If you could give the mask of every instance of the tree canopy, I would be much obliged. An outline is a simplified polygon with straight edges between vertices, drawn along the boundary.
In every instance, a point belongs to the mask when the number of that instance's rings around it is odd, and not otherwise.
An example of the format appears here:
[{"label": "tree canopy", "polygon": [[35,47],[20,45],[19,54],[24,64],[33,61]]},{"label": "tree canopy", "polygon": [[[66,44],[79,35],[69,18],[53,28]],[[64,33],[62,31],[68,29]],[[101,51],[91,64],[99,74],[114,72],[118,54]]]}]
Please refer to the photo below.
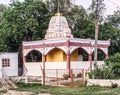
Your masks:
[{"label": "tree canopy", "polygon": [[32,40],[41,39],[43,38],[48,25],[49,17],[49,11],[44,3],[39,0],[25,0],[24,2],[14,1],[10,4],[10,6],[4,13],[4,23],[2,23],[1,28],[2,36],[6,38],[6,43],[12,52],[13,51],[17,51],[22,41],[28,41]]},{"label": "tree canopy", "polygon": [[[53,16],[57,11],[57,4],[56,0],[50,0],[47,2],[42,2],[42,0],[24,0],[23,2],[15,1],[13,0],[9,6],[10,7],[8,7],[1,5],[0,6],[0,21],[1,19],[0,26],[0,40],[1,44],[0,47],[0,51],[18,51],[19,48],[23,40],[24,41],[36,40],[40,40],[45,37],[44,36],[48,27],[48,24],[50,20],[51,16]],[[67,0],[64,3],[64,0],[60,0],[60,12],[67,18],[68,22],[74,36],[74,37],[81,38],[90,38],[94,39],[95,29],[95,24],[94,17],[92,13],[88,13],[82,6],[73,5]],[[104,21],[104,23],[100,23],[99,32],[99,40],[106,40],[111,39],[111,45],[109,49],[109,54],[111,55],[117,52],[120,52],[120,48],[119,50],[120,44],[120,13],[119,8],[114,14],[107,17]]]}]

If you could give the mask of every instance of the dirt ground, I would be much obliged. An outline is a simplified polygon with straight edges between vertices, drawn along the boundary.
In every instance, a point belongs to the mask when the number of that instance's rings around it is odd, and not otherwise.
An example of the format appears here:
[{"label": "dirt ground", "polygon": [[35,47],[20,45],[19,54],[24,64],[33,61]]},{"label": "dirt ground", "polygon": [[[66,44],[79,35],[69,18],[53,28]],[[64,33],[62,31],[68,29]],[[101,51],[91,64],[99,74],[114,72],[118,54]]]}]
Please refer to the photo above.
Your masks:
[{"label": "dirt ground", "polygon": [[21,92],[13,90],[8,90],[7,93],[1,94],[4,95],[52,95],[48,93],[46,93],[37,94],[30,92]]}]

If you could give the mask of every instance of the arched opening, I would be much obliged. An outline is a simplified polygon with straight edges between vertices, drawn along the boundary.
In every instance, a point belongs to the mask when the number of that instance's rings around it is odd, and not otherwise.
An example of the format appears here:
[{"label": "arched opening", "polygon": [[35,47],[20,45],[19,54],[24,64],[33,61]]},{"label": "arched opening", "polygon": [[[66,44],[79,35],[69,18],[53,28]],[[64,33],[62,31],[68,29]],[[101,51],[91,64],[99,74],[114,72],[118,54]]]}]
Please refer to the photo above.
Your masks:
[{"label": "arched opening", "polygon": [[82,48],[78,48],[72,52],[71,55],[71,61],[88,61],[88,56],[87,52],[83,49]]},{"label": "arched opening", "polygon": [[60,49],[56,48],[54,48],[54,49],[50,51],[47,55],[46,60],[48,62],[62,62],[66,61],[66,56],[65,52]]},{"label": "arched opening", "polygon": [[[98,49],[97,52],[97,60],[99,61],[103,61],[105,58],[105,53],[100,49]],[[94,51],[92,54],[92,58],[94,61]]]},{"label": "arched opening", "polygon": [[26,58],[26,62],[42,62],[42,55],[39,51],[35,50],[33,50],[27,54]]},{"label": "arched opening", "polygon": [[78,48],[78,55],[80,56],[81,55],[83,57],[82,60],[79,61],[88,61],[88,53],[82,48]]}]

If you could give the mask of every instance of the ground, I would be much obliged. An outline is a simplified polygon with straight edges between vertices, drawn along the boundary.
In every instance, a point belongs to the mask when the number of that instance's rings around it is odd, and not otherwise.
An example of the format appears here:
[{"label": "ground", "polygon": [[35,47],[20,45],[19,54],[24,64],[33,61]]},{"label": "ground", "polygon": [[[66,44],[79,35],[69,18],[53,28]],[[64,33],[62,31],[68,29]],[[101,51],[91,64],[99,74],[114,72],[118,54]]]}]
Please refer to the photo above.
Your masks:
[{"label": "ground", "polygon": [[[13,90],[9,90],[5,93],[1,95],[35,95],[35,93],[31,92],[24,91],[24,92],[17,91]],[[36,94],[39,95],[52,95],[48,93],[39,93],[41,94]]]},{"label": "ground", "polygon": [[52,87],[48,86],[44,87],[39,84],[27,84],[29,85],[22,84],[18,84],[19,87],[14,89],[9,90],[7,91],[9,92],[5,93],[6,91],[1,90],[0,93],[0,95],[120,95],[120,87],[117,88],[107,87],[91,86],[89,87],[83,86],[85,87]]}]

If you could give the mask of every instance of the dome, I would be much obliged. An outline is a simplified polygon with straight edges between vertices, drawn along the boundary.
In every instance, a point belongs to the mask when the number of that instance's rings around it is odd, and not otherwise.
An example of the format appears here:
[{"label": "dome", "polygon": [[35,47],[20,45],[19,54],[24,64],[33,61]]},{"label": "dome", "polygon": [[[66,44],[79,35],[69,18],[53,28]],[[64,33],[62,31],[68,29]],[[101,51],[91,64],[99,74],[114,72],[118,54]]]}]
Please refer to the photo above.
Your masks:
[{"label": "dome", "polygon": [[67,36],[71,36],[72,37],[71,33],[71,29],[70,29],[67,21],[66,18],[59,13],[56,14],[56,15],[52,17],[49,23],[49,28],[48,26],[47,32],[45,36],[45,39],[52,38],[63,38]]}]

